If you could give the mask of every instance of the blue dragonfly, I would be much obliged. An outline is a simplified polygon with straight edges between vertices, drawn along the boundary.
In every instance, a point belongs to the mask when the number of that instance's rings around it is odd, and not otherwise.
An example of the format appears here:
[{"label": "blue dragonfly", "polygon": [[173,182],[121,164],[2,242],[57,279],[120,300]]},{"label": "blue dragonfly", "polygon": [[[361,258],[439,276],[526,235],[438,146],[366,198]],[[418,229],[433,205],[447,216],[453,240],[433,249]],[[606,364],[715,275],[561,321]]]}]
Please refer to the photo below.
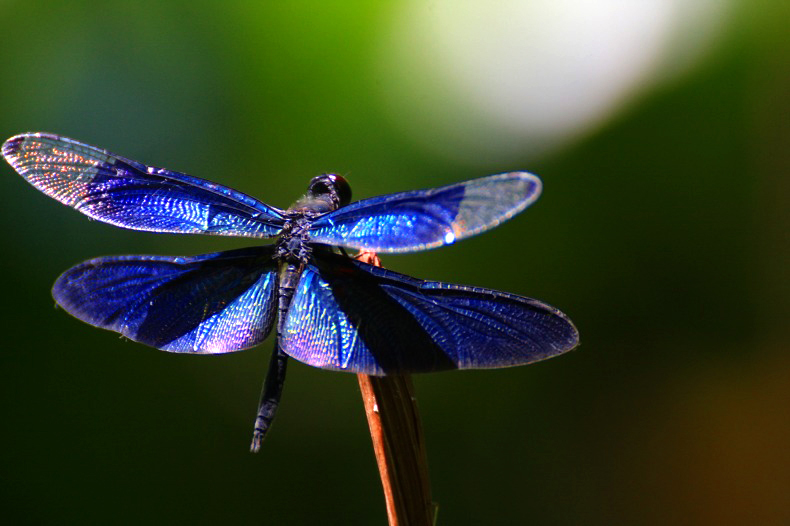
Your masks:
[{"label": "blue dragonfly", "polygon": [[516,366],[546,359],[576,347],[579,333],[568,317],[555,308],[534,299],[483,288],[416,279],[349,257],[346,248],[375,253],[413,252],[450,244],[494,227],[525,209],[540,196],[541,179],[526,172],[503,173],[437,188],[404,192],[351,202],[351,189],[343,177],[329,173],[311,179],[307,193],[286,210],[278,209],[225,186],[169,170],[149,166],[71,139],[46,133],[28,133],[9,138],[2,147],[2,155],[21,176],[45,194],[94,219],[129,229],[161,233],[205,234],[277,240],[272,244],[189,257],[146,255],[103,257],[83,262],[61,274],[51,291],[57,303],[77,319],[164,351],[193,354],[216,354],[243,350],[260,344],[275,327],[275,346],[263,386],[251,448],[257,451],[274,417],[281,396],[288,358],[325,369],[373,375]]}]

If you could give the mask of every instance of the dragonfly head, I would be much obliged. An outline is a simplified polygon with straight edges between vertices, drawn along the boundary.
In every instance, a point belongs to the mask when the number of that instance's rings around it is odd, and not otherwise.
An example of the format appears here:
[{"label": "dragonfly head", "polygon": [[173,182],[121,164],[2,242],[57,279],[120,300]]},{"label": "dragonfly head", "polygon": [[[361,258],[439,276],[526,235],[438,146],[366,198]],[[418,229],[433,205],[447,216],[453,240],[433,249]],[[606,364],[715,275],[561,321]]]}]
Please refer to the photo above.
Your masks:
[{"label": "dragonfly head", "polygon": [[308,196],[313,197],[330,198],[337,209],[350,203],[352,194],[350,186],[346,179],[339,175],[335,174],[323,174],[312,179],[308,189]]}]

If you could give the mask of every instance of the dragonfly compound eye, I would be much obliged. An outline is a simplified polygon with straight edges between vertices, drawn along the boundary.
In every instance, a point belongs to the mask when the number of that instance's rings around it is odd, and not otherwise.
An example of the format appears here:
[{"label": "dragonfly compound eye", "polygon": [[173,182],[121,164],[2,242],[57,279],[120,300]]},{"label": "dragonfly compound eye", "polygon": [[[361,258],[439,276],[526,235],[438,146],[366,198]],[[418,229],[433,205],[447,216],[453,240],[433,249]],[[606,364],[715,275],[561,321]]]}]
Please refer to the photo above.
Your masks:
[{"label": "dragonfly compound eye", "polygon": [[346,179],[339,175],[335,174],[324,174],[312,179],[309,187],[308,192],[314,196],[328,194],[333,195],[337,201],[338,206],[344,206],[350,203],[352,194],[350,186]]}]

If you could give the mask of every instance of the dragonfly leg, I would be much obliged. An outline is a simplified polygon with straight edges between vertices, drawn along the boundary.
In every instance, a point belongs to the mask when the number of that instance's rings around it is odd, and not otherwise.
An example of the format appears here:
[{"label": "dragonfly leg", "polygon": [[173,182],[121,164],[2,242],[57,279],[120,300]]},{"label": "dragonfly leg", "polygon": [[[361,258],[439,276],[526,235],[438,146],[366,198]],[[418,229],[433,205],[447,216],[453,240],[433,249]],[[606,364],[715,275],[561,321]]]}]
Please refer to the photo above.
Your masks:
[{"label": "dragonfly leg", "polygon": [[258,452],[275,416],[280,400],[285,379],[288,356],[280,349],[279,340],[275,338],[275,347],[272,353],[268,370],[264,381],[255,424],[253,437],[250,448],[250,452]]}]

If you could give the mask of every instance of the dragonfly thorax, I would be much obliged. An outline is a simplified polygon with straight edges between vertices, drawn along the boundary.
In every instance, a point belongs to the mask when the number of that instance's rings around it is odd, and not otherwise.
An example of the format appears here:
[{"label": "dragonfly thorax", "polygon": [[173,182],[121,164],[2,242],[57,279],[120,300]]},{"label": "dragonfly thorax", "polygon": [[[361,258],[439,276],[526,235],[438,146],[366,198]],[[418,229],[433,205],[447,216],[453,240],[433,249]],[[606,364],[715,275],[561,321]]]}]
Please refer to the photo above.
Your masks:
[{"label": "dragonfly thorax", "polygon": [[309,230],[311,220],[300,213],[294,213],[286,223],[280,236],[276,244],[275,258],[294,264],[306,264],[310,256],[311,250],[309,243],[310,239]]},{"label": "dragonfly thorax", "polygon": [[313,221],[322,215],[326,214],[348,204],[351,199],[351,189],[347,181],[341,176],[334,174],[323,174],[311,180],[307,193],[289,208],[285,213],[287,219],[276,246],[276,257],[289,263],[298,264],[306,264],[311,254],[309,229]]}]

